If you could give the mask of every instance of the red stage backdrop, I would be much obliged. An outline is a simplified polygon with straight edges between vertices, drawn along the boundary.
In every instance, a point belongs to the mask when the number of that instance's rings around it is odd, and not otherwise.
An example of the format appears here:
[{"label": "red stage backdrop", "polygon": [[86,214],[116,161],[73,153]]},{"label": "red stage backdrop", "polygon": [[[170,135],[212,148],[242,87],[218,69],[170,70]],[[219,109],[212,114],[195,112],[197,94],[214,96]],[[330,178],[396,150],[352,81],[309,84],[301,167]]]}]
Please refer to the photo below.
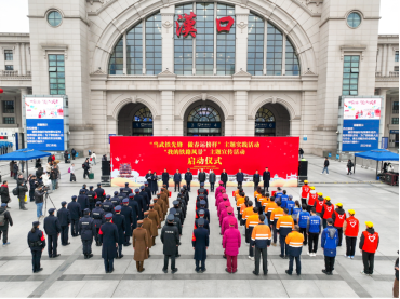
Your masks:
[{"label": "red stage backdrop", "polygon": [[[110,136],[111,165],[111,182],[113,186],[123,186],[125,182],[130,182],[130,186],[138,186],[142,185],[149,170],[153,173],[155,172],[161,177],[164,167],[171,176],[179,169],[184,183],[184,175],[189,167],[193,176],[192,186],[198,185],[197,174],[202,167],[207,174],[213,168],[218,180],[223,168],[231,176],[227,186],[237,186],[235,176],[240,167],[245,176],[244,186],[253,186],[253,175],[257,169],[261,177],[266,166],[271,174],[270,186],[275,187],[297,187],[298,151],[299,141],[298,137],[159,137],[132,137]],[[169,186],[173,186],[172,178]]]}]

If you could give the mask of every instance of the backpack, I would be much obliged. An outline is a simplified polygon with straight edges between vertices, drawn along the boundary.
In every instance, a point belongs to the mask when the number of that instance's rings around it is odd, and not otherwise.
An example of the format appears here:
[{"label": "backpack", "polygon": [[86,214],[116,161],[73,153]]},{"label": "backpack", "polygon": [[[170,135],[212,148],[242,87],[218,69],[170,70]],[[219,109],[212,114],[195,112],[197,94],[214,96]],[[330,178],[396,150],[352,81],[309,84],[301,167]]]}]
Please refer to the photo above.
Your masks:
[{"label": "backpack", "polygon": [[0,227],[5,226],[5,217],[3,212],[1,215],[0,213]]},{"label": "backpack", "polygon": [[17,188],[14,188],[12,192],[14,196],[15,195],[18,195],[18,191]]},{"label": "backpack", "polygon": [[85,168],[85,164],[82,164],[82,168]]}]

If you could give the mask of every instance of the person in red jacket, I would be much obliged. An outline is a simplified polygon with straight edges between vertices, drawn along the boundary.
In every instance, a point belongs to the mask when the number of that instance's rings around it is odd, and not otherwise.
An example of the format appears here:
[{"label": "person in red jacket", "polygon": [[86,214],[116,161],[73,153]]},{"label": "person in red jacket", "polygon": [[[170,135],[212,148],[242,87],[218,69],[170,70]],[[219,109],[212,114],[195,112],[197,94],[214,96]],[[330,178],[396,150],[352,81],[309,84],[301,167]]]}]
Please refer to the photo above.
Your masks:
[{"label": "person in red jacket", "polygon": [[356,250],[357,237],[359,232],[359,221],[355,216],[355,210],[353,209],[349,209],[351,210],[348,210],[349,217],[345,220],[343,227],[343,231],[345,236],[346,236],[346,252],[345,257],[352,259],[354,259]]},{"label": "person in red jacket", "polygon": [[338,242],[337,246],[339,247],[342,246],[343,236],[343,228],[344,222],[346,219],[346,213],[343,207],[343,205],[342,203],[338,203],[336,204],[336,208],[334,211],[332,215],[333,225],[337,230],[338,232]]},{"label": "person in red jacket", "polygon": [[363,265],[364,269],[361,272],[361,274],[369,275],[373,275],[374,263],[374,256],[378,246],[379,241],[379,237],[378,233],[374,230],[372,221],[365,221],[366,229],[361,235],[359,247],[362,254]]},{"label": "person in red jacket", "polygon": [[334,207],[329,196],[326,196],[325,198],[325,202],[323,205],[321,212],[321,216],[323,223],[323,227],[325,230],[326,226],[327,219],[331,219],[334,211]]},{"label": "person in red jacket", "polygon": [[322,217],[322,213],[321,215],[323,204],[324,206],[325,201],[323,197],[323,193],[319,192],[318,195],[318,197],[316,201],[315,202],[314,206],[316,210],[317,215],[321,217]]},{"label": "person in red jacket", "polygon": [[306,202],[308,197],[308,193],[310,192],[310,187],[308,185],[308,180],[304,180],[304,185],[301,190],[302,205],[307,203]]}]

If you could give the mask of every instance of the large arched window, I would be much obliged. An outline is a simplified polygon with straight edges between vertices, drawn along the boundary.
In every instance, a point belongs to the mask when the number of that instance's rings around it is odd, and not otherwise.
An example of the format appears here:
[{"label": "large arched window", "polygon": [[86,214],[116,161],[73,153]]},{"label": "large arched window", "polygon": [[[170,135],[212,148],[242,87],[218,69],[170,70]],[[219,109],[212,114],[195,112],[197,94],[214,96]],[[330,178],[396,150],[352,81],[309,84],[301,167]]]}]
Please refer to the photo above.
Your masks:
[{"label": "large arched window", "polygon": [[222,124],[221,117],[219,113],[215,108],[208,105],[199,105],[190,110],[187,119],[187,136],[222,136]]},{"label": "large arched window", "polygon": [[255,117],[255,136],[276,136],[276,120],[275,116],[269,109],[264,106],[257,110]]},{"label": "large arched window", "polygon": [[247,71],[254,76],[260,76],[264,75],[269,76],[300,76],[300,66],[295,49],[291,41],[275,26],[269,23],[263,18],[251,13],[249,16],[248,56]]},{"label": "large arched window", "polygon": [[152,134],[152,116],[151,112],[147,107],[143,107],[135,112],[133,119],[133,128],[132,135],[135,136],[151,136]]},{"label": "large arched window", "polygon": [[[129,75],[140,75],[144,74],[149,75],[156,75],[161,72],[162,62],[162,50],[161,27],[161,15],[159,12],[146,18],[144,22],[143,21],[137,24],[130,29],[123,35],[114,48],[110,57],[108,73],[114,75],[128,74]],[[125,46],[125,57],[124,54],[124,44]]]},{"label": "large arched window", "polygon": [[[222,76],[228,76],[235,73],[236,47],[236,28],[235,5],[224,4],[215,2],[194,2],[175,6],[175,20],[180,28],[183,26],[185,21],[184,16],[193,13],[197,16],[194,17],[196,33],[195,38],[188,34],[181,34],[177,37],[176,30],[176,24],[174,24],[174,72],[179,75],[190,76],[194,75],[199,76],[211,76],[215,75]],[[216,19],[224,18],[229,17],[233,18],[234,23],[228,26],[226,21],[221,23],[222,28],[217,29]]]}]

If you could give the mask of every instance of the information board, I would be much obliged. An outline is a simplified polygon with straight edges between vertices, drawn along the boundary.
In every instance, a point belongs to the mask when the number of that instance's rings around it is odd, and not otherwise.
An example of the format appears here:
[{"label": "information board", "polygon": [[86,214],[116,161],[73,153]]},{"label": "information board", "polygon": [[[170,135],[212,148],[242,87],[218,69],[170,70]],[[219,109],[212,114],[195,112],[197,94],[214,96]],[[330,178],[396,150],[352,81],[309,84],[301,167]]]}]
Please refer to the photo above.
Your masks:
[{"label": "information board", "polygon": [[[125,182],[129,182],[133,186],[142,185],[148,172],[155,173],[161,178],[164,167],[172,177],[178,168],[183,178],[182,185],[185,184],[184,175],[189,167],[193,177],[192,186],[198,186],[197,175],[201,169],[208,174],[212,168],[218,179],[224,168],[229,176],[228,186],[237,186],[236,175],[240,168],[244,175],[243,186],[253,186],[253,175],[257,170],[261,179],[266,166],[270,169],[270,187],[297,187],[299,137],[293,137],[167,137],[138,137],[110,136],[111,182],[113,186],[119,186],[123,187]],[[172,178],[169,186],[173,186]],[[206,187],[210,181],[206,179]],[[264,186],[261,181],[259,186]]]},{"label": "information board", "polygon": [[366,151],[378,148],[379,136],[379,127],[381,115],[381,98],[344,98],[343,131],[343,144],[342,151]]},{"label": "information board", "polygon": [[25,97],[25,110],[27,133],[27,147],[31,149],[50,151],[65,151],[64,134],[65,133],[64,126],[64,97],[56,97]]}]

